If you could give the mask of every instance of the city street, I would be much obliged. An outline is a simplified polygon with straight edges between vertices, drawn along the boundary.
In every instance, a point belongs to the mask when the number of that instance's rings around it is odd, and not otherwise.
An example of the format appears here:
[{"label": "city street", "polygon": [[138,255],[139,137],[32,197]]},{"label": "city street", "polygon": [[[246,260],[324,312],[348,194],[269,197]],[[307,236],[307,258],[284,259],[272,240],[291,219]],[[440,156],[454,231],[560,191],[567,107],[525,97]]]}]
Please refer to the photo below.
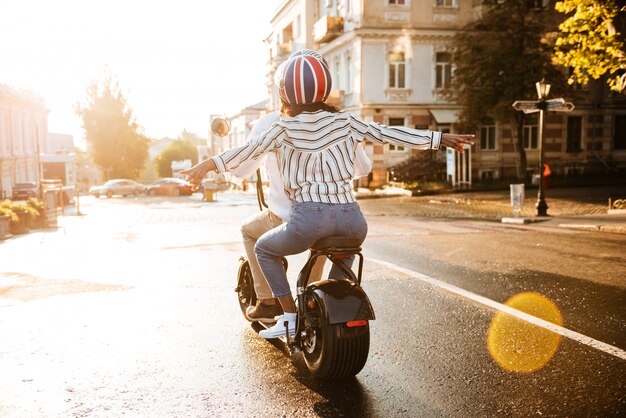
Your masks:
[{"label": "city street", "polygon": [[[202,202],[198,193],[190,197],[80,198],[81,214],[60,216],[58,230],[38,230],[0,242],[0,416],[5,417],[297,417],[365,417],[626,416],[626,234],[582,231],[545,223],[517,225],[476,218],[408,216],[411,202],[391,205],[388,199],[360,200],[370,231],[363,246],[365,259],[363,285],[375,309],[368,362],[353,381],[328,383],[312,380],[299,353],[290,357],[281,341],[260,339],[257,330],[241,314],[234,290],[238,261],[243,252],[239,227],[243,219],[259,210],[253,193],[219,192],[217,202]],[[289,257],[289,275],[292,286],[305,257]]]}]

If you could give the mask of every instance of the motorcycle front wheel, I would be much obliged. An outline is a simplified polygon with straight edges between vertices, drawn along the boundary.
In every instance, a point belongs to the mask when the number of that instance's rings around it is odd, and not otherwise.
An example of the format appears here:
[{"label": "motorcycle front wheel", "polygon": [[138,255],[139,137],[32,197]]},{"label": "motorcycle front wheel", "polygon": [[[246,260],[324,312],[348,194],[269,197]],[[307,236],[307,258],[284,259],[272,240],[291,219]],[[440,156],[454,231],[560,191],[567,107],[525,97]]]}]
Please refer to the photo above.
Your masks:
[{"label": "motorcycle front wheel", "polygon": [[256,294],[254,288],[254,284],[248,260],[247,260],[242,257],[239,261],[240,263],[237,279],[237,285],[235,289],[237,293],[239,305],[241,310],[244,315],[247,308],[256,304]]}]

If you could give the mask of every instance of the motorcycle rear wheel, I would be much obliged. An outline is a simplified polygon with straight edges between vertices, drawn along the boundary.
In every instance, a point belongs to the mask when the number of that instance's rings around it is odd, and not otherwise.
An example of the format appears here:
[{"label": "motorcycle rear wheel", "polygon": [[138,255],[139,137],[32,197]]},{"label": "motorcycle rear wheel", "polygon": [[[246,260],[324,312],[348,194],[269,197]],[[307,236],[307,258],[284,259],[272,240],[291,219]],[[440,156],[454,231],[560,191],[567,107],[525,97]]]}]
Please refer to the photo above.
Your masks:
[{"label": "motorcycle rear wheel", "polygon": [[323,310],[320,306],[321,300],[316,298],[316,308],[308,311],[305,320],[305,336],[302,342],[302,352],[307,367],[314,378],[322,380],[338,380],[350,378],[359,373],[365,365],[369,351],[370,334],[369,323],[363,326],[349,327],[344,323],[338,324],[329,324],[322,314]]}]

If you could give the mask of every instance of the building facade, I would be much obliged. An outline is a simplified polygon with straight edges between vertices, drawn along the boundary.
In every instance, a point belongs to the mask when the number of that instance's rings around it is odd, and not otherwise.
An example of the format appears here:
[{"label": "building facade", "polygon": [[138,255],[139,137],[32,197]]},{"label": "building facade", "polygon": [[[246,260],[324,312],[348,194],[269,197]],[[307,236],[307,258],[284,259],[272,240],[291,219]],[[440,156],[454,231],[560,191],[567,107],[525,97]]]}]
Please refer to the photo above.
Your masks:
[{"label": "building facade", "polygon": [[[445,99],[444,93],[450,85],[454,73],[449,50],[452,37],[481,14],[484,1],[478,0],[282,0],[271,22],[273,30],[266,39],[269,49],[268,88],[272,108],[278,108],[278,95],[273,80],[277,66],[292,53],[303,48],[317,49],[329,63],[333,79],[331,99],[343,109],[366,121],[455,133],[459,107]],[[544,138],[545,161],[551,163],[553,174],[566,175],[590,174],[626,167],[626,104],[621,97],[612,96],[605,87],[599,85],[573,92],[567,99],[575,103],[577,109],[567,114],[548,114]],[[510,125],[486,122],[477,133],[477,144],[471,151],[471,175],[475,180],[487,182],[516,176],[518,162],[514,134]],[[444,151],[426,153],[392,145],[367,144],[365,148],[373,163],[369,186],[378,186],[388,181],[390,168],[421,152],[428,159],[445,162]],[[538,170],[539,161],[537,120],[531,116],[523,130],[529,171]]]},{"label": "building facade", "polygon": [[47,132],[45,145],[41,150],[40,160],[42,168],[42,179],[59,180],[64,186],[77,187],[77,165],[76,154],[72,135]]},{"label": "building facade", "polygon": [[0,84],[0,198],[11,197],[13,184],[24,182],[38,182],[42,175],[39,157],[40,151],[47,148],[47,126],[48,110],[43,99],[32,93],[22,91]]}]

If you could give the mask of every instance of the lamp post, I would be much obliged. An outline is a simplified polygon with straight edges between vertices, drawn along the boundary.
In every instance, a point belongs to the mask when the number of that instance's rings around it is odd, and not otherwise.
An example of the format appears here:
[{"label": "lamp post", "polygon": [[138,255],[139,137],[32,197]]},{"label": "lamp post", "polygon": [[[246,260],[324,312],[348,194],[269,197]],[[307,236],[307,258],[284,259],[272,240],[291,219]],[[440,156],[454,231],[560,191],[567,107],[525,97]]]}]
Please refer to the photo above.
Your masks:
[{"label": "lamp post", "polygon": [[539,101],[517,100],[512,105],[515,110],[522,111],[526,114],[539,112],[538,142],[540,158],[539,167],[540,176],[538,196],[536,206],[537,212],[537,216],[547,216],[547,211],[548,207],[545,201],[544,178],[544,159],[543,142],[544,120],[544,112],[548,110],[556,112],[571,112],[575,107],[573,103],[565,101],[563,97],[549,100],[547,98],[551,86],[543,80],[536,83],[536,87]]},{"label": "lamp post", "polygon": [[537,216],[548,216],[547,213],[548,206],[545,200],[544,179],[544,157],[543,142],[544,120],[544,113],[547,108],[547,104],[546,99],[549,93],[551,85],[542,80],[536,83],[537,94],[539,100],[536,107],[539,109],[539,123],[538,132],[539,154],[540,159],[539,168],[540,177],[539,182],[537,202],[536,201]]}]

